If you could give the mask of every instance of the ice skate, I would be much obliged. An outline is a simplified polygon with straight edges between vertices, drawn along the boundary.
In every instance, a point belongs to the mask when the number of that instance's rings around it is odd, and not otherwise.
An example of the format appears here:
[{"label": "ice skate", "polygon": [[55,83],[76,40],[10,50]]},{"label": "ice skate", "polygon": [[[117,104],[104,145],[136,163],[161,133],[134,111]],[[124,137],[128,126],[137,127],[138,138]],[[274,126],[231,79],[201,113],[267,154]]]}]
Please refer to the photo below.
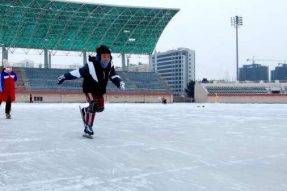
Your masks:
[{"label": "ice skate", "polygon": [[85,127],[83,137],[90,138],[92,139],[94,137],[92,136],[94,133],[92,127],[85,124],[85,108],[82,108],[79,106],[80,111],[83,123]]},{"label": "ice skate", "polygon": [[81,108],[79,105],[80,109],[80,110],[82,118],[83,123],[85,123],[85,108]]},{"label": "ice skate", "polygon": [[11,115],[6,113],[6,119],[11,119]]},{"label": "ice skate", "polygon": [[85,125],[84,133],[83,136],[87,138],[91,138],[92,140],[93,136],[92,135],[94,134],[93,130],[91,126]]},{"label": "ice skate", "polygon": [[88,125],[86,125],[84,131],[86,134],[93,135],[94,133],[92,127]]}]

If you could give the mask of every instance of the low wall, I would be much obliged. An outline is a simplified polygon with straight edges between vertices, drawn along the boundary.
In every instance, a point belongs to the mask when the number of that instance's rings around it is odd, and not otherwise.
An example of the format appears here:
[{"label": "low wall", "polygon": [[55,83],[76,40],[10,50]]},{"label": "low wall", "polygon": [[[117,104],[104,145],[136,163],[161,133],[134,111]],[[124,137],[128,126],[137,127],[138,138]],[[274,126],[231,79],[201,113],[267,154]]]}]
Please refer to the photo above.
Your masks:
[{"label": "low wall", "polygon": [[201,85],[202,84],[197,82],[195,85],[195,102],[199,103],[203,103],[207,102],[208,98],[208,93],[206,89]]},{"label": "low wall", "polygon": [[205,102],[214,103],[287,103],[287,94],[208,94],[207,101]]},{"label": "low wall", "polygon": [[[32,95],[33,101],[33,102],[54,103],[77,103],[86,102],[86,99],[83,93],[79,92],[63,92],[43,91],[16,91],[16,102],[30,102],[30,94]],[[167,101],[169,103],[173,102],[173,95],[171,94],[158,92],[108,92],[104,97],[106,102],[117,103],[157,103],[161,102],[161,98],[164,97]]]},{"label": "low wall", "polygon": [[209,86],[213,86],[226,87],[264,87],[269,90],[273,88],[279,88],[282,90],[285,90],[285,87],[287,87],[287,83],[230,83],[202,83],[196,82],[195,87],[195,102],[200,103],[287,103],[287,94],[285,91],[281,92],[282,93],[272,93],[272,91],[269,92],[271,93],[216,93],[209,93],[206,88]]}]

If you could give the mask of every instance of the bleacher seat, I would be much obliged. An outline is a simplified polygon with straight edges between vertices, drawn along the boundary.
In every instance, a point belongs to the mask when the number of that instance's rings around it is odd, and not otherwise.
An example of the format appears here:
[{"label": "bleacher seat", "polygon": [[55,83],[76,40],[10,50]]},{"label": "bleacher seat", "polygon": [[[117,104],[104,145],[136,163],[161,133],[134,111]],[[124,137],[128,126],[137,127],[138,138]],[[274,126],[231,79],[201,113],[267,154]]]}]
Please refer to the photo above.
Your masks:
[{"label": "bleacher seat", "polygon": [[[79,79],[67,81],[60,86],[57,83],[57,77],[71,70],[72,69],[54,69],[32,68],[22,68],[23,75],[26,79],[27,88],[33,90],[59,91],[82,91],[82,79]],[[164,83],[157,75],[156,73],[150,72],[125,72],[119,71],[118,73],[126,84],[126,88],[125,92],[170,92],[168,88]],[[120,90],[109,81],[107,88],[107,92],[118,92],[122,90]]]},{"label": "bleacher seat", "polygon": [[268,90],[264,87],[241,87],[223,86],[207,86],[206,88],[209,93],[237,93],[235,94],[242,93],[268,93]]}]

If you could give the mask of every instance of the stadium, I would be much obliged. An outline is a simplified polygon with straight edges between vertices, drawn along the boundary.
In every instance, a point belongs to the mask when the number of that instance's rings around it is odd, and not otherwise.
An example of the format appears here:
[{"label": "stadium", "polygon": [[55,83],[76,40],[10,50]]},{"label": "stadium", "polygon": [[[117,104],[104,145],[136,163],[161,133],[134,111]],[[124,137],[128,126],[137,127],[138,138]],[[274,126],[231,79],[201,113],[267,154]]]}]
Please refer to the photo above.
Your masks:
[{"label": "stadium", "polygon": [[[122,69],[119,73],[127,84],[127,88],[125,92],[120,91],[112,85],[108,85],[108,92],[105,96],[106,102],[155,103],[160,102],[164,97],[169,103],[183,99],[174,98],[175,94],[172,90],[171,85],[164,80],[158,73],[154,72],[152,54],[158,40],[166,26],[179,10],[175,9],[148,8],[72,3],[61,1],[23,1],[5,2],[1,4],[2,13],[1,22],[1,36],[0,43],[2,47],[2,60],[8,59],[8,52],[18,48],[40,50],[43,54],[44,64],[43,68],[37,68],[15,67],[15,71],[20,77],[16,84],[17,102],[28,102],[31,94],[35,102],[81,102],[85,100],[81,95],[81,80],[69,82],[60,87],[56,85],[55,80],[60,75],[70,70],[52,68],[51,53],[58,51],[81,52],[83,59],[83,66],[87,61],[87,54],[92,54],[97,46],[104,44],[112,48],[113,52],[119,54],[122,58]],[[197,82],[193,101],[197,102],[248,103],[286,103],[286,83],[231,83],[221,82],[209,84]],[[147,55],[149,57],[148,72],[127,72],[126,57],[131,54]]]},{"label": "stadium", "polygon": [[283,82],[268,83],[264,82],[259,83],[249,82],[240,82],[242,83],[234,82],[215,82],[209,83],[197,83],[195,86],[195,98],[196,102],[201,103],[287,103],[287,84]]},{"label": "stadium", "polygon": [[[1,20],[1,29],[2,59],[8,59],[8,52],[7,47],[10,49],[16,48],[37,49],[44,51],[44,68],[14,68],[19,77],[16,89],[18,102],[27,102],[32,94],[35,101],[46,102],[81,102],[85,98],[81,98],[81,80],[73,82],[67,83],[62,87],[57,86],[56,81],[57,77],[68,70],[55,69],[51,68],[50,52],[59,50],[64,51],[75,51],[82,52],[83,56],[83,64],[87,63],[87,53],[94,52],[96,47],[102,44],[112,48],[112,52],[119,53],[122,55],[122,68],[126,68],[125,55],[130,54],[136,54],[151,55],[161,34],[168,23],[179,10],[175,9],[143,8],[86,4],[57,1],[23,1],[7,2],[1,4],[2,13]],[[173,95],[168,86],[155,72],[144,72],[131,73],[122,71],[120,74],[127,85],[126,92],[121,92],[109,85],[106,100],[109,102],[131,102],[135,103],[154,102],[159,102],[163,97],[169,102],[173,102]]]}]

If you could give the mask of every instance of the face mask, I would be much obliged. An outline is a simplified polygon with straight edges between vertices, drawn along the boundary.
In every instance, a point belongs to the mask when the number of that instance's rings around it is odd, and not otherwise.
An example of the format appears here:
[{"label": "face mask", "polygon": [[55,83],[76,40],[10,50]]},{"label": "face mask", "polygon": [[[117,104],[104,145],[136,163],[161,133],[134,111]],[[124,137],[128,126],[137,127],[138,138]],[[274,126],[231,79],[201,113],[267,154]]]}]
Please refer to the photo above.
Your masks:
[{"label": "face mask", "polygon": [[101,60],[100,63],[102,68],[106,68],[108,65],[110,61],[111,60],[103,61],[105,60]]}]

